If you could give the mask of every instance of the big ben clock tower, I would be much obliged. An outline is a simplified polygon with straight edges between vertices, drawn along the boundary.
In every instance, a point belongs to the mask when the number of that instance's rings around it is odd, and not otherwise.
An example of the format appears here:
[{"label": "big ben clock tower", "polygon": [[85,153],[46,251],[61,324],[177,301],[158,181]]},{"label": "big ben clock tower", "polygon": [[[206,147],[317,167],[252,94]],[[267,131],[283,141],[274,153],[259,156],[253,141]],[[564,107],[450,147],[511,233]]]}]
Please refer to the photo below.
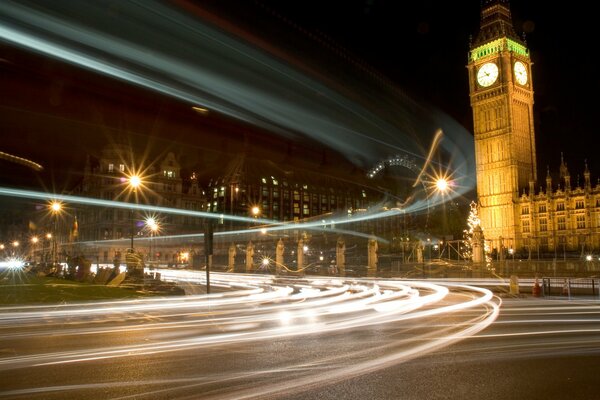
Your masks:
[{"label": "big ben clock tower", "polygon": [[473,110],[477,183],[477,192],[480,209],[479,214],[485,238],[492,241],[492,246],[499,249],[501,245],[515,248],[520,244],[517,208],[517,201],[520,191],[536,179],[535,139],[533,117],[533,92],[530,55],[526,45],[514,31],[508,0],[484,0],[482,4],[480,30],[469,51],[468,67],[471,105]]}]

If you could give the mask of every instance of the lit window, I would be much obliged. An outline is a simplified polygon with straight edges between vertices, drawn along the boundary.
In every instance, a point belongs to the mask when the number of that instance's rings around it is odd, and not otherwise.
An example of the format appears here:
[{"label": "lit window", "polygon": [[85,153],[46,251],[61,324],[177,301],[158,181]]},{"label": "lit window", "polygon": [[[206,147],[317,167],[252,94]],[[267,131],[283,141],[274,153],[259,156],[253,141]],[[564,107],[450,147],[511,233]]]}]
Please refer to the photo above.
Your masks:
[{"label": "lit window", "polygon": [[585,215],[577,215],[576,219],[577,221],[577,229],[584,229],[586,226]]},{"label": "lit window", "polygon": [[266,184],[267,183],[266,178],[263,178],[261,179],[262,183]]},{"label": "lit window", "polygon": [[114,164],[110,163],[109,165],[108,163],[108,172],[113,172],[114,170]]},{"label": "lit window", "polygon": [[123,164],[119,164],[119,170],[122,172],[126,171],[125,170],[125,165]]}]

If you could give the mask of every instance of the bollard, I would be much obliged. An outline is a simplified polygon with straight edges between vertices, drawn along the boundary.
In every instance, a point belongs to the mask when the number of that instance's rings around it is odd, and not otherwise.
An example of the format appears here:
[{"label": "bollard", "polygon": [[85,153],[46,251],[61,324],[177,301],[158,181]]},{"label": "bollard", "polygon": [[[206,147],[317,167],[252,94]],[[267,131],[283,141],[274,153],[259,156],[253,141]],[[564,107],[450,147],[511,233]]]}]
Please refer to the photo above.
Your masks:
[{"label": "bollard", "polygon": [[509,294],[512,295],[519,295],[519,283],[518,278],[516,275],[512,275],[510,278],[509,290]]},{"label": "bollard", "polygon": [[570,298],[570,292],[569,283],[567,279],[565,279],[563,284],[562,295],[567,296]]},{"label": "bollard", "polygon": [[535,297],[540,297],[541,290],[538,278],[535,278],[535,282],[533,287],[532,290],[532,295]]}]

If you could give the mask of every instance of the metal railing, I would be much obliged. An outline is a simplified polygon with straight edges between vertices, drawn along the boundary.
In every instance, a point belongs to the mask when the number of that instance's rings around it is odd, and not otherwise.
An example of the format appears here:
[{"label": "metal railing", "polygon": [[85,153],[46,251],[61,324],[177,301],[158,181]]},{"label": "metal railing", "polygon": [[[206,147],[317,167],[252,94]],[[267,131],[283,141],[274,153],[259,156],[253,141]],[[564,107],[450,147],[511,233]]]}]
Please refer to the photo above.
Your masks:
[{"label": "metal railing", "polygon": [[544,277],[542,280],[542,296],[565,296],[569,297],[577,295],[592,296],[600,295],[600,278],[570,278],[548,277]]}]

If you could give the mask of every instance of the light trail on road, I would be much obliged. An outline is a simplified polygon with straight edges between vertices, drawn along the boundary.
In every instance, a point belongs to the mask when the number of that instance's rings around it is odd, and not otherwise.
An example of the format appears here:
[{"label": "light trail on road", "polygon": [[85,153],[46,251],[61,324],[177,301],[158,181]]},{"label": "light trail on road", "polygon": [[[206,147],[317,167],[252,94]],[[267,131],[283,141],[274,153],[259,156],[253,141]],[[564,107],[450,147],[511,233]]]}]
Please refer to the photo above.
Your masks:
[{"label": "light trail on road", "polygon": [[[213,398],[259,398],[269,395],[284,395],[316,385],[325,385],[404,362],[474,335],[489,326],[498,316],[500,302],[488,290],[454,283],[442,284],[417,281],[326,278],[321,277],[285,278],[268,275],[213,274],[210,280],[228,290],[208,295],[38,306],[14,306],[0,309],[0,346],[14,353],[0,356],[0,371],[11,371],[30,368],[61,368],[74,364],[83,366],[108,360],[136,359],[174,353],[222,351],[236,353],[242,348],[259,348],[278,341],[331,340],[335,338],[342,350],[265,369],[249,365],[230,371],[211,371],[187,379],[156,377],[134,384],[145,388],[143,394],[150,397],[161,386],[173,386],[172,398],[177,398],[177,390],[192,385],[200,390],[217,385],[230,388]],[[86,389],[80,385],[40,386],[34,381],[29,387],[0,391],[0,395],[38,395]],[[202,284],[204,275],[200,271],[159,270],[165,280]],[[347,340],[352,344],[354,335],[375,330],[381,333],[362,346],[345,349]],[[249,379],[262,379],[268,375],[269,380],[248,388],[243,382]],[[89,390],[102,388],[101,382],[89,383]],[[296,378],[292,381],[285,378],[292,370]],[[15,346],[23,341],[31,344],[20,348]],[[107,382],[105,387],[120,386],[115,382]],[[53,345],[64,342],[67,346]],[[44,338],[52,338],[49,344]]]}]

